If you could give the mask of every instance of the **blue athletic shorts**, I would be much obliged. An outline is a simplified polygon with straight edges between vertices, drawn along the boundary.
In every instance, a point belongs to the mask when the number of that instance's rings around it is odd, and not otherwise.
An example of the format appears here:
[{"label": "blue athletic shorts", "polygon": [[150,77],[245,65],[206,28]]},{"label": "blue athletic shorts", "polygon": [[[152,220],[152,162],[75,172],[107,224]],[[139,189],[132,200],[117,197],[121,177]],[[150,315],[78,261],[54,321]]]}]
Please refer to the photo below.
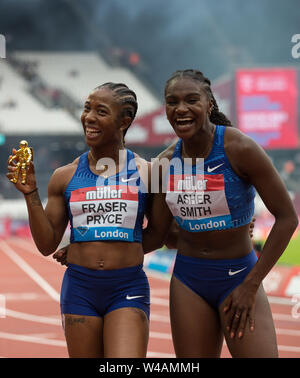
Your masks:
[{"label": "blue athletic shorts", "polygon": [[257,257],[255,252],[253,249],[249,254],[243,257],[234,259],[224,259],[220,260],[216,259],[204,259],[185,256],[177,253],[176,259],[173,271],[174,276],[201,297],[214,308],[217,309],[223,301],[245,278],[257,261]]},{"label": "blue athletic shorts", "polygon": [[74,264],[68,264],[62,283],[60,300],[61,314],[72,314],[103,317],[108,313],[114,310],[125,307],[134,307],[143,310],[149,319],[150,309],[150,292],[148,280],[142,265],[114,270],[93,270]]}]

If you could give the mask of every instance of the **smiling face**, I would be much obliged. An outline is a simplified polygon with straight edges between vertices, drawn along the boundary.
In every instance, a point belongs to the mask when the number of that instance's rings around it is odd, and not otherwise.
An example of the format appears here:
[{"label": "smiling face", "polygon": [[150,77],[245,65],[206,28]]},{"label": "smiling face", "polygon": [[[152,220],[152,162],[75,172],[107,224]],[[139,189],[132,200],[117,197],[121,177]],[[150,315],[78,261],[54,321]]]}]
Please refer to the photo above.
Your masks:
[{"label": "smiling face", "polygon": [[86,142],[90,146],[104,145],[108,143],[112,144],[117,143],[123,140],[123,135],[122,126],[123,128],[122,120],[120,116],[121,106],[111,90],[107,88],[95,89],[91,94],[90,94],[85,103],[83,112],[81,116],[81,121],[83,126]]},{"label": "smiling face", "polygon": [[183,139],[190,138],[203,129],[204,125],[209,122],[208,114],[213,105],[212,101],[208,96],[202,83],[191,78],[184,77],[182,78],[176,78],[170,82],[166,89],[165,95],[166,109],[166,114],[169,121],[178,137]]}]

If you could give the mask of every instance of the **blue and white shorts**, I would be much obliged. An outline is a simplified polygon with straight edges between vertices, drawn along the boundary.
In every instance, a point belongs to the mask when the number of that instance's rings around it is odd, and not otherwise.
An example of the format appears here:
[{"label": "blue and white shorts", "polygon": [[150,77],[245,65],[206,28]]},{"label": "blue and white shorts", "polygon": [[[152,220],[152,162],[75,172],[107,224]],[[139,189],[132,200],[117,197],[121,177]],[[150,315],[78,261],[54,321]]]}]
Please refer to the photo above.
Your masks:
[{"label": "blue and white shorts", "polygon": [[182,255],[177,253],[176,259],[173,272],[173,275],[202,298],[214,308],[217,309],[223,301],[238,285],[242,283],[245,278],[257,261],[257,257],[255,252],[253,249],[249,254],[240,258],[232,259],[208,259],[196,258]]},{"label": "blue and white shorts", "polygon": [[61,314],[72,314],[103,317],[108,313],[114,310],[125,307],[132,307],[139,308],[145,312],[148,318],[150,313],[150,290],[148,280],[142,265],[114,270],[93,270],[74,264],[68,264],[62,283],[60,300]]}]

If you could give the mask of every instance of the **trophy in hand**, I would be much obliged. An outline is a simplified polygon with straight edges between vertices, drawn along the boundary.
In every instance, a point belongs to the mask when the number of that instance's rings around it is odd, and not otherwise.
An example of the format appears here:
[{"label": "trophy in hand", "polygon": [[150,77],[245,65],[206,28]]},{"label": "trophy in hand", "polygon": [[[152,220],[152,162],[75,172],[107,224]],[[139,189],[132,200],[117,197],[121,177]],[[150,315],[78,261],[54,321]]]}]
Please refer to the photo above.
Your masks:
[{"label": "trophy in hand", "polygon": [[16,169],[14,173],[14,176],[10,181],[14,183],[17,183],[20,173],[21,175],[21,182],[24,186],[26,183],[26,169],[27,167],[33,159],[33,151],[32,147],[28,147],[28,143],[26,140],[22,140],[19,145],[20,149],[16,151],[16,153],[9,159],[9,163],[11,163],[14,159],[16,162]]}]

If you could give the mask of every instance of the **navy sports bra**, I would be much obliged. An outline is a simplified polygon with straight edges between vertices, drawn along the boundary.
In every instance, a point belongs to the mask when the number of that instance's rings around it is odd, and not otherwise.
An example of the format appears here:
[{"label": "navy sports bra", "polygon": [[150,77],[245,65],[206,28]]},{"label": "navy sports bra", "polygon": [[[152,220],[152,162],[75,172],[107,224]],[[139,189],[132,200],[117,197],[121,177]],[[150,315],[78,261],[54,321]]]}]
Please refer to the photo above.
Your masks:
[{"label": "navy sports bra", "polygon": [[110,240],[132,242],[141,242],[142,238],[142,229],[147,198],[146,190],[141,190],[142,181],[137,168],[133,152],[127,149],[127,160],[123,169],[115,175],[106,178],[97,175],[92,172],[89,167],[88,156],[88,151],[80,156],[77,168],[65,191],[65,199],[68,209],[71,228],[70,242],[105,241]]},{"label": "navy sports bra", "polygon": [[254,211],[254,203],[255,191],[254,187],[243,180],[233,171],[227,158],[224,147],[224,140],[225,126],[217,126],[215,132],[213,146],[211,152],[202,165],[184,165],[181,156],[182,144],[182,140],[179,140],[175,148],[172,159],[177,158],[180,164],[170,164],[169,171],[167,177],[167,186],[166,201],[179,226],[187,231],[194,232],[198,232],[227,229],[243,226],[251,221]]}]

